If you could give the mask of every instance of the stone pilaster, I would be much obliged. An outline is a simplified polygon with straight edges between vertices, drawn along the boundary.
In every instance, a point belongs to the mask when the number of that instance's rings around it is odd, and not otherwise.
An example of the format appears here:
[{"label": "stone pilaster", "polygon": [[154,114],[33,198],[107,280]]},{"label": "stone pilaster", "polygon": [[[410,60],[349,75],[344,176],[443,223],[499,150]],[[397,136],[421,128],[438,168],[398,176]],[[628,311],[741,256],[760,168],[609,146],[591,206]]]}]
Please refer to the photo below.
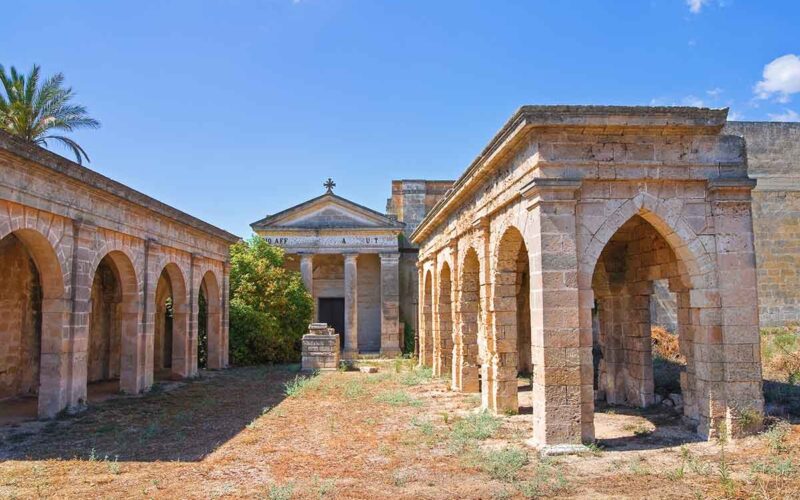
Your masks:
[{"label": "stone pilaster", "polygon": [[88,221],[77,221],[73,222],[73,249],[71,295],[71,314],[69,319],[71,327],[68,355],[70,362],[66,381],[67,389],[67,405],[74,408],[86,404],[87,392],[88,355],[89,343],[89,320],[91,309],[91,295],[94,272],[92,265],[96,256],[96,226]]},{"label": "stone pilaster", "polygon": [[344,277],[345,299],[345,336],[344,357],[347,359],[354,359],[358,354],[358,303],[357,280],[357,264],[358,254],[351,253],[349,254],[344,254]]},{"label": "stone pilaster", "polygon": [[399,324],[399,253],[380,253],[381,273],[381,355],[389,357],[399,356],[401,352]]},{"label": "stone pilaster", "polygon": [[222,303],[222,324],[221,328],[222,344],[222,367],[226,369],[229,365],[229,311],[230,305],[229,301],[230,297],[230,263],[226,260],[223,264],[223,276],[222,295],[221,299]]},{"label": "stone pilaster", "polygon": [[579,315],[587,315],[591,324],[591,304],[579,304],[577,277],[578,268],[576,248],[576,193],[581,181],[566,179],[536,179],[521,190],[533,222],[527,235],[531,274],[531,316],[533,379],[532,387],[533,407],[533,435],[531,443],[539,447],[554,445],[580,445],[581,441],[593,439],[593,378],[591,329],[581,333]]}]

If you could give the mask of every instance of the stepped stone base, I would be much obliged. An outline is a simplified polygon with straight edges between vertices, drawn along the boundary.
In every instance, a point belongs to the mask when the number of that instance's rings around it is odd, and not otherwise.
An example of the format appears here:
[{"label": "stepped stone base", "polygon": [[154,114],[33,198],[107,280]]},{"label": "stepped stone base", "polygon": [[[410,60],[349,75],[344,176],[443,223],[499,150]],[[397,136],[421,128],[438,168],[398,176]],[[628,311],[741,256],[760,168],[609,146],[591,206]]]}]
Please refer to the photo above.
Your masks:
[{"label": "stepped stone base", "polygon": [[339,340],[339,335],[334,333],[332,329],[328,328],[326,324],[312,323],[309,327],[309,333],[303,336],[302,341],[302,361],[301,367],[302,371],[333,371],[338,369],[340,359]]}]

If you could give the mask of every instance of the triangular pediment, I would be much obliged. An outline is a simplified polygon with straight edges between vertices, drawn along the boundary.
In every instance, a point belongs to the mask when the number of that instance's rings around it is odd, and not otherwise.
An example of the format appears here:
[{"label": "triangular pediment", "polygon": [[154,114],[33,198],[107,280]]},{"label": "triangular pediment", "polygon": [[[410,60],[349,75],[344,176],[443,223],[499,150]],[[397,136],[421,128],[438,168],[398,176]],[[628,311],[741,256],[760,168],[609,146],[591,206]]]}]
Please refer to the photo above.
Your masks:
[{"label": "triangular pediment", "polygon": [[276,229],[280,228],[303,229],[327,229],[342,228],[353,229],[402,228],[402,224],[378,212],[333,194],[328,193],[263,219],[252,224],[253,229]]}]

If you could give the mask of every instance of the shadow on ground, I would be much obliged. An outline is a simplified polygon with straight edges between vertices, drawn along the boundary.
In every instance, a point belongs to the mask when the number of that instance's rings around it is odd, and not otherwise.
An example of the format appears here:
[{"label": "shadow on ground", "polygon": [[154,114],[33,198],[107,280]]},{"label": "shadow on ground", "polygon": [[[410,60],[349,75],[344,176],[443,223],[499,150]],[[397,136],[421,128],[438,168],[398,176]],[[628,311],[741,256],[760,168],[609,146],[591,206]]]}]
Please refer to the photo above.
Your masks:
[{"label": "shadow on ground", "polygon": [[204,372],[199,379],[175,384],[156,384],[150,393],[140,396],[113,398],[92,406],[83,413],[50,421],[0,427],[0,460],[25,460],[89,458],[132,461],[199,461],[240,432],[252,421],[284,399],[284,383],[297,375],[297,366],[259,367],[238,368],[216,372]]}]

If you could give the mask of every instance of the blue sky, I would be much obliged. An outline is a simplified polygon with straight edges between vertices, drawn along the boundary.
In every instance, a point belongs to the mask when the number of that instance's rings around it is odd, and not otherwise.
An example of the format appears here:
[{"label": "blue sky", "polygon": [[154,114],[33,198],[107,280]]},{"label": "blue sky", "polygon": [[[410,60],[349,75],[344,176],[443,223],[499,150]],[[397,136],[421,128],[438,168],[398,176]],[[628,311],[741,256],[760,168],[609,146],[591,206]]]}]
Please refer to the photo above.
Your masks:
[{"label": "blue sky", "polygon": [[27,69],[37,62],[46,74],[61,71],[103,128],[75,134],[92,159],[89,167],[243,237],[250,233],[249,223],[323,192],[322,183],[329,175],[338,183],[337,193],[382,211],[394,178],[456,178],[510,115],[522,104],[632,104],[730,106],[736,120],[797,120],[800,109],[800,2],[794,0],[466,1],[243,0],[211,1],[187,0],[127,2],[41,0],[4,9],[0,43],[0,64]]}]

